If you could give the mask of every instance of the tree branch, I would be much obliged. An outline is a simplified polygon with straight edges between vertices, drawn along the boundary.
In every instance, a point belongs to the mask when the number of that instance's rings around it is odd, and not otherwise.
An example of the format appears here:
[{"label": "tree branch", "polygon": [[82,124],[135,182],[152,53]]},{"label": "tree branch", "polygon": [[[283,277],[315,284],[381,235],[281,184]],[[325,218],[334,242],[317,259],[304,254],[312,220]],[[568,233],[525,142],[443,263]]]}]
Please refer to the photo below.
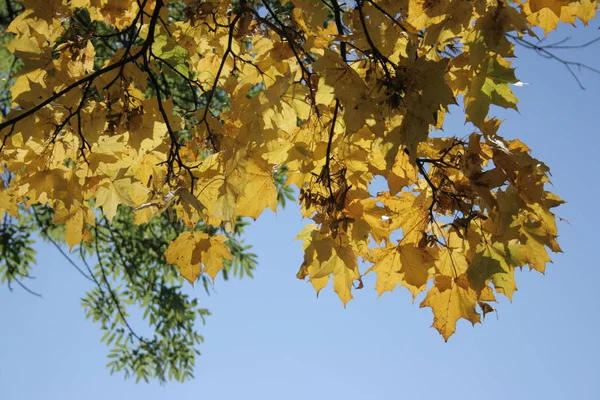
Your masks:
[{"label": "tree branch", "polygon": [[[10,126],[14,127],[16,123],[34,114],[38,111],[60,98],[72,90],[97,78],[115,69],[124,67],[128,63],[134,61],[147,52],[154,40],[154,34],[155,28],[161,9],[164,5],[163,0],[156,0],[156,5],[149,23],[148,35],[141,48],[135,54],[124,57],[119,61],[82,78],[56,93],[32,108],[6,121],[0,123],[0,132],[4,129]],[[0,152],[3,149],[6,139],[12,132],[12,129],[3,139],[3,143],[0,146]],[[148,1],[145,0],[143,5]],[[143,7],[140,11],[142,13]]]}]

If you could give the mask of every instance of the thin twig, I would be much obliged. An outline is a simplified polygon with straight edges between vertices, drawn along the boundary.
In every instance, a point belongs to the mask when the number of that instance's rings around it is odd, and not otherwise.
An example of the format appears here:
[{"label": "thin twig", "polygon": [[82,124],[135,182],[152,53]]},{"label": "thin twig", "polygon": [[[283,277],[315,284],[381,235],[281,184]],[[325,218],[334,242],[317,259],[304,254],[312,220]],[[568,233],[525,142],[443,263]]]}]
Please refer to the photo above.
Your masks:
[{"label": "thin twig", "polygon": [[[130,325],[126,318],[125,314],[121,308],[120,303],[107,278],[101,256],[100,249],[98,243],[98,235],[95,235],[94,239],[97,258],[98,258],[98,265],[99,265],[102,277],[111,298],[119,315],[131,334],[139,341],[145,344],[150,344],[146,340],[138,335],[133,329]],[[97,227],[99,225],[96,223]]]},{"label": "thin twig", "polygon": [[49,234],[45,225],[40,221],[39,215],[35,209],[35,207],[31,207],[33,214],[35,220],[45,237],[60,253],[83,277],[90,281],[95,281],[91,277],[84,272],[69,256],[62,248]]},{"label": "thin twig", "polygon": [[600,69],[598,69],[582,63],[566,60],[549,51],[548,49],[566,49],[581,48],[600,41],[600,37],[580,45],[566,46],[559,45],[565,41],[562,41],[554,44],[546,45],[535,44],[525,39],[512,34],[506,33],[507,37],[511,38],[518,44],[526,48],[534,50],[541,56],[548,59],[552,59],[563,64],[570,74],[575,80],[581,89],[585,91],[585,88],[576,74],[573,68],[577,68],[580,72],[582,70],[587,70],[595,73],[600,74]]}]

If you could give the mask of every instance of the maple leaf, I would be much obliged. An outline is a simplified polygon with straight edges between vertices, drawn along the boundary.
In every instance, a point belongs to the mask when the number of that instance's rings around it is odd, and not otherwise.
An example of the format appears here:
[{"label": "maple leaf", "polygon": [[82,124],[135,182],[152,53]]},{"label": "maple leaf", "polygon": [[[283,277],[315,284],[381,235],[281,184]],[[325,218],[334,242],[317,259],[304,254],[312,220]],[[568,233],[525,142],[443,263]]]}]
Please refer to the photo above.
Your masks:
[{"label": "maple leaf", "polygon": [[311,226],[296,238],[304,240],[305,256],[304,261],[297,275],[298,279],[303,279],[308,276],[310,281],[318,292],[328,283],[330,275],[333,275],[334,285],[334,290],[345,305],[352,299],[351,289],[355,280],[360,280],[357,263],[357,256],[349,245],[347,238],[343,237],[338,240],[335,240],[320,233],[316,230],[314,226]]},{"label": "maple leaf", "polygon": [[516,285],[514,281],[514,268],[509,265],[511,255],[509,249],[500,244],[495,244],[491,246],[483,246],[483,251],[478,252],[475,256],[467,271],[467,276],[471,286],[475,291],[480,292],[487,284],[491,279],[497,291],[502,293],[512,300],[512,295],[516,289]]},{"label": "maple leaf", "polygon": [[65,239],[70,248],[80,244],[89,232],[86,228],[87,223],[92,224],[96,221],[93,215],[89,209],[79,204],[74,204],[68,209],[59,209],[52,221],[55,224],[65,224]]},{"label": "maple leaf", "polygon": [[376,289],[380,296],[386,291],[392,291],[400,282],[410,290],[414,297],[423,290],[425,289],[435,259],[427,249],[417,247],[413,245],[399,245],[397,246],[389,246],[383,249],[374,249],[370,255],[369,260],[375,264],[368,272],[375,272],[377,275]]},{"label": "maple leaf", "polygon": [[421,303],[420,307],[429,307],[433,310],[434,316],[434,321],[433,325],[447,341],[451,335],[455,332],[457,320],[463,318],[471,322],[473,325],[480,322],[480,315],[476,312],[477,297],[475,293],[469,286],[468,281],[463,274],[459,278],[441,277],[437,278],[434,285],[428,292],[426,297]]},{"label": "maple leaf", "polygon": [[217,274],[223,267],[223,260],[226,259],[232,260],[232,256],[228,248],[224,244],[227,239],[221,235],[211,236],[202,232],[183,232],[171,243],[165,252],[165,256],[168,263],[175,264],[179,267],[181,275],[191,283],[194,283],[202,273],[206,273],[214,280]]},{"label": "maple leaf", "polygon": [[38,201],[42,202],[46,199],[53,197],[55,193],[60,196],[59,192],[68,193],[68,183],[64,176],[63,171],[57,170],[47,170],[45,171],[39,171],[32,174],[28,177],[29,190],[26,194],[34,201]]},{"label": "maple leaf", "polygon": [[411,163],[410,158],[405,152],[399,151],[396,156],[391,170],[386,179],[388,183],[391,194],[396,194],[405,187],[417,182],[418,176],[416,167]]},{"label": "maple leaf", "polygon": [[401,228],[404,236],[403,242],[418,242],[421,238],[421,233],[428,224],[428,211],[431,200],[424,191],[417,195],[407,191],[399,196],[392,196],[388,193],[380,194],[379,199],[389,210],[390,226],[390,230],[396,230]]},{"label": "maple leaf", "polygon": [[247,173],[248,182],[240,199],[237,206],[237,211],[238,215],[251,217],[256,220],[265,208],[269,208],[275,212],[277,208],[277,192],[271,171],[267,171],[263,169],[254,161],[250,160],[246,169]]},{"label": "maple leaf", "polygon": [[136,206],[135,202],[130,198],[129,189],[131,186],[131,178],[122,178],[113,181],[109,181],[101,186],[99,186],[96,195],[96,207],[102,207],[103,213],[110,221],[117,213],[117,207],[122,204],[129,206]]},{"label": "maple leaf", "polygon": [[525,227],[521,229],[522,235],[521,246],[516,246],[517,248],[513,250],[515,253],[514,257],[523,264],[527,263],[531,268],[543,273],[545,272],[545,268],[547,263],[551,262],[551,259],[546,249],[546,246],[550,247],[554,244],[545,236],[538,236],[539,231],[529,229]]},{"label": "maple leaf", "polygon": [[515,83],[517,80],[514,75],[513,70],[509,68],[509,63],[498,57],[493,57],[488,60],[485,72],[478,74],[477,78],[473,80],[469,94],[465,99],[465,112],[468,120],[479,126],[484,123],[485,118],[488,113],[490,105],[494,104],[506,108],[511,108],[517,110],[516,104],[518,101],[510,89],[509,83]]},{"label": "maple leaf", "polygon": [[4,191],[0,191],[0,211],[4,215],[5,212],[8,212],[12,216],[18,216],[17,202],[15,198],[12,194],[8,192],[3,190]]}]

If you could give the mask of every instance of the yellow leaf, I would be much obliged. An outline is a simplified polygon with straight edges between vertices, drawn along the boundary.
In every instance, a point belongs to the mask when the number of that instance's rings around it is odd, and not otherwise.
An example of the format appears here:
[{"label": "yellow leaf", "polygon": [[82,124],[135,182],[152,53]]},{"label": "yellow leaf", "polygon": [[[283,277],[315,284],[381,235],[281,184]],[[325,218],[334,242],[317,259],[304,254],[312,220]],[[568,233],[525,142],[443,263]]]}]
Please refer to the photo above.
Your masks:
[{"label": "yellow leaf", "polygon": [[199,243],[204,240],[208,240],[209,236],[207,234],[199,232],[183,232],[171,243],[165,252],[166,261],[171,264],[175,264],[179,267],[181,275],[191,283],[193,284],[201,273],[201,252]]},{"label": "yellow leaf", "polygon": [[57,169],[52,170],[39,171],[29,176],[25,182],[29,182],[29,189],[27,196],[34,202],[46,203],[48,198],[52,198],[55,196],[59,198],[68,196],[68,183],[64,176],[64,171]]},{"label": "yellow leaf", "polygon": [[266,207],[274,211],[277,211],[277,189],[273,180],[272,172],[264,169],[255,161],[250,159],[247,166],[247,178],[248,180],[243,193],[238,202],[237,209],[238,216],[245,216],[257,219]]},{"label": "yellow leaf", "polygon": [[433,325],[447,341],[456,329],[456,323],[458,319],[463,318],[469,321],[473,324],[480,322],[480,315],[476,312],[477,296],[475,291],[470,288],[466,278],[463,274],[460,278],[441,277],[437,278],[435,284],[428,292],[426,297],[422,302],[420,307],[430,307],[434,315],[434,321]]},{"label": "yellow leaf", "polygon": [[422,233],[426,228],[429,222],[428,217],[429,209],[432,199],[423,192],[418,195],[416,195],[411,192],[403,192],[393,197],[388,191],[379,195],[378,198],[389,210],[390,226],[391,231],[401,228],[404,236],[403,243],[418,243],[422,237]]},{"label": "yellow leaf", "polygon": [[438,257],[435,263],[437,272],[438,272],[442,275],[453,277],[457,277],[467,272],[468,266],[468,262],[465,256],[460,249],[447,247],[440,247]]},{"label": "yellow leaf", "polygon": [[418,31],[443,21],[446,17],[447,12],[446,11],[449,1],[445,0],[437,1],[433,2],[424,0],[408,0],[408,15],[405,20],[414,27],[414,29]]},{"label": "yellow leaf", "polygon": [[468,268],[467,275],[470,285],[476,292],[480,292],[491,281],[498,292],[502,293],[511,299],[513,294],[516,289],[516,284],[514,280],[514,268],[506,261],[511,259],[510,249],[499,243],[491,245],[484,245],[479,248],[477,253]]},{"label": "yellow leaf", "polygon": [[[295,185],[300,194],[301,216],[315,222],[302,231],[304,258],[297,277],[309,280],[317,293],[330,282],[344,306],[363,283],[358,261],[372,262],[378,295],[403,285],[415,296],[434,282],[422,305],[434,308],[435,325],[447,340],[460,317],[478,323],[477,307],[488,314],[498,292],[510,298],[516,289],[514,269],[526,265],[543,273],[551,251],[559,253],[557,217],[551,210],[564,202],[547,191],[551,171],[521,140],[503,140],[499,119],[493,117],[495,106],[517,110],[516,44],[543,31],[554,30],[559,22],[585,25],[598,13],[598,0],[463,1],[459,0],[386,0],[339,2],[304,0],[281,0],[282,9],[272,11],[255,1],[184,0],[183,14],[164,0],[22,0],[25,9],[8,26],[3,77],[10,103],[0,123],[0,163],[3,169],[0,210],[18,218],[19,208],[39,203],[52,208],[55,224],[65,224],[67,244],[72,247],[93,237],[89,228],[101,214],[120,227],[114,217],[133,210],[135,224],[162,222],[185,227],[187,231],[171,242],[164,256],[192,283],[203,273],[214,279],[238,244],[215,232],[236,233],[242,218],[258,219],[266,208],[276,211],[278,191]],[[475,133],[443,132],[448,111],[462,98],[465,120],[475,125]],[[102,40],[76,20],[82,8],[86,22],[101,24],[115,51],[105,51]]]},{"label": "yellow leaf", "polygon": [[547,263],[551,262],[551,258],[549,256],[544,244],[544,237],[540,237],[530,230],[522,229],[521,232],[523,236],[521,240],[523,244],[519,246],[515,246],[515,258],[520,261],[520,265],[527,263],[531,268],[543,273],[545,272],[545,268]]},{"label": "yellow leaf", "polygon": [[380,296],[386,291],[392,291],[397,285],[401,283],[410,290],[414,297],[425,288],[433,266],[434,260],[432,256],[426,249],[417,247],[412,245],[401,245],[397,246],[389,246],[386,248],[372,250],[369,259],[376,264],[366,273],[373,271],[377,274],[377,281],[376,288]]},{"label": "yellow leaf", "polygon": [[96,207],[102,207],[103,213],[108,219],[110,221],[117,213],[118,206],[122,204],[127,206],[134,207],[138,205],[131,199],[129,192],[131,185],[131,178],[122,178],[112,181],[108,181],[98,188],[96,195]]},{"label": "yellow leaf", "polygon": [[204,245],[202,255],[202,262],[204,265],[203,273],[208,275],[214,280],[216,276],[223,268],[223,263],[224,259],[232,260],[233,257],[229,250],[224,244],[228,239],[224,236],[221,235],[211,236],[209,243]]},{"label": "yellow leaf", "polygon": [[345,305],[353,298],[351,291],[353,284],[355,280],[360,280],[360,275],[358,271],[357,256],[354,252],[349,244],[347,237],[340,235],[335,240],[320,233],[312,228],[300,236],[305,242],[305,254],[304,261],[297,275],[298,279],[304,279],[307,275],[310,281],[318,292],[326,285],[331,275],[333,275],[334,285],[334,290]]},{"label": "yellow leaf", "polygon": [[131,169],[135,178],[141,183],[145,185],[155,184],[158,182],[164,182],[166,171],[159,164],[164,161],[157,152],[152,152],[144,155],[136,162],[132,164]]},{"label": "yellow leaf", "polygon": [[378,200],[375,198],[365,198],[363,199],[351,199],[348,203],[345,209],[348,217],[353,218],[353,228],[359,231],[372,236],[376,243],[381,243],[382,240],[389,238],[390,230],[389,220],[386,209],[378,205]]},{"label": "yellow leaf", "polygon": [[385,248],[372,249],[369,255],[369,260],[376,264],[366,272],[375,272],[377,276],[377,280],[375,288],[380,296],[387,291],[393,291],[403,280],[403,273],[401,273],[401,256],[397,246],[389,246]]},{"label": "yellow leaf", "polygon": [[18,212],[16,199],[12,194],[5,190],[0,190],[0,214],[4,217],[4,212],[8,212],[13,217],[17,216]]},{"label": "yellow leaf", "polygon": [[417,181],[417,171],[414,165],[411,163],[410,158],[404,151],[398,151],[391,170],[388,175],[387,180],[390,191],[390,194],[396,194],[401,191],[405,187],[411,185]]},{"label": "yellow leaf", "polygon": [[183,232],[171,243],[165,252],[165,256],[168,263],[177,265],[183,277],[193,284],[202,273],[206,273],[214,280],[223,267],[223,260],[227,259],[231,260],[233,257],[226,245],[227,238],[221,235],[210,236],[202,232]]},{"label": "yellow leaf", "polygon": [[72,248],[76,245],[80,244],[87,229],[85,228],[87,216],[87,210],[83,208],[80,204],[73,204],[69,210],[63,209],[58,211],[52,221],[52,223],[59,224],[65,224],[65,239],[70,248]]}]

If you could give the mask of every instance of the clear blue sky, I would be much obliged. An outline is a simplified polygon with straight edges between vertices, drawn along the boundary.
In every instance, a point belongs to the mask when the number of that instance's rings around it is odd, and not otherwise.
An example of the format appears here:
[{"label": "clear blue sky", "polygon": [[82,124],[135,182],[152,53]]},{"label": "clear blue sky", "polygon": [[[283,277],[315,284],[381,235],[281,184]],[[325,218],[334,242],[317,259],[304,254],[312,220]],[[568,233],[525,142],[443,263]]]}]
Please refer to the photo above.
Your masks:
[{"label": "clear blue sky", "polygon": [[[419,399],[578,399],[600,399],[600,355],[598,318],[600,270],[597,239],[600,160],[600,75],[585,72],[580,75],[587,90],[582,91],[561,64],[540,58],[531,51],[519,50],[517,77],[532,85],[515,89],[521,113],[500,113],[507,118],[500,132],[507,137],[520,137],[552,168],[554,191],[570,202],[557,211],[571,223],[560,223],[560,243],[565,253],[556,255],[545,276],[529,271],[517,272],[518,290],[511,305],[505,298],[498,307],[498,320],[493,313],[479,326],[460,321],[457,333],[446,343],[431,326],[431,310],[418,308],[405,289],[377,298],[372,277],[366,278],[365,287],[345,309],[328,287],[317,300],[312,285],[294,278],[302,259],[301,244],[293,239],[304,224],[294,204],[277,214],[266,213],[248,231],[247,237],[261,261],[254,280],[217,282],[218,293],[208,298],[202,288],[192,289],[213,314],[199,329],[206,339],[197,362],[196,380],[183,384],[173,383],[163,386],[125,381],[121,375],[111,375],[105,367],[107,350],[100,341],[101,331],[85,317],[79,303],[87,284],[51,247],[41,243],[32,289],[43,294],[42,300],[21,291],[0,287],[0,400],[210,399],[337,400],[400,398]],[[575,44],[600,36],[596,20],[587,29],[575,30],[565,27],[550,37],[550,41],[570,36]],[[600,42],[592,47],[564,53],[565,57],[600,67]],[[471,131],[460,122],[461,114],[457,108],[446,133],[462,135]]]}]

